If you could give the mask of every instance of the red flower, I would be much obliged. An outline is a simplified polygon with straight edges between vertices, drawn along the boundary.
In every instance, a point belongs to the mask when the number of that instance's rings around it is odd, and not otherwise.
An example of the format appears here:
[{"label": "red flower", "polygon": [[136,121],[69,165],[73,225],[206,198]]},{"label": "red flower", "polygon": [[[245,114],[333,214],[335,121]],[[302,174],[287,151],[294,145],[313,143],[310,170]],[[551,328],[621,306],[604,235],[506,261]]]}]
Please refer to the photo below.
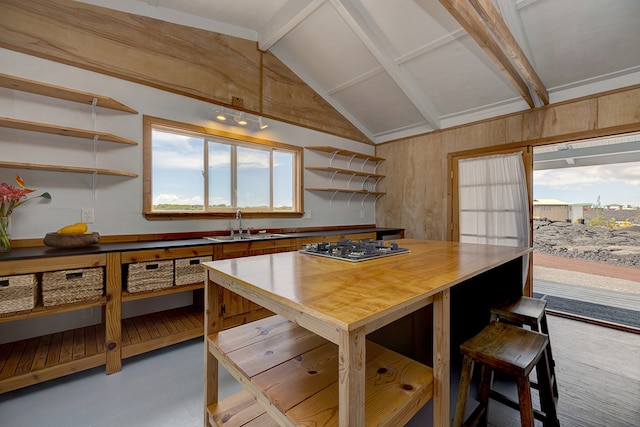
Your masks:
[{"label": "red flower", "polygon": [[[16,174],[16,182],[20,188],[13,186],[11,186],[5,183],[0,184],[0,216],[9,216],[16,207],[32,199],[27,199],[26,195],[35,191],[36,190],[26,189],[24,182],[20,176]],[[42,197],[47,199],[51,199],[51,195],[47,192],[32,198]]]}]

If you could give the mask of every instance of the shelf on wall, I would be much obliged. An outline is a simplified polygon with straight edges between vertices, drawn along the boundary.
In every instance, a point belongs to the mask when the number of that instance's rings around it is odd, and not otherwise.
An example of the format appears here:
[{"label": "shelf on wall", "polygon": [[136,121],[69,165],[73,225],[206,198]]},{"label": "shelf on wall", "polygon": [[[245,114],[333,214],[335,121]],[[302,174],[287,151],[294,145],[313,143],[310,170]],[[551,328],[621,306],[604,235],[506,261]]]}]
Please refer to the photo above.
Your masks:
[{"label": "shelf on wall", "polygon": [[138,114],[137,111],[109,97],[101,95],[85,92],[35,81],[25,79],[0,73],[0,87],[4,87],[12,89],[65,100],[84,104],[93,105],[94,100],[96,100],[96,106],[134,114]]},{"label": "shelf on wall", "polygon": [[367,173],[367,172],[344,169],[332,167],[318,166],[308,166],[304,169],[309,170],[336,173],[348,175],[353,175],[363,177],[373,178],[375,179],[384,178],[385,176],[380,174],[374,173]]},{"label": "shelf on wall", "polygon": [[35,170],[55,171],[60,172],[69,172],[91,174],[118,176],[136,178],[138,174],[109,169],[71,166],[38,164],[30,163],[10,162],[0,161],[0,168],[24,169]]},{"label": "shelf on wall", "polygon": [[306,191],[317,191],[338,193],[351,193],[369,195],[378,195],[376,196],[387,194],[383,192],[370,191],[362,190],[349,189],[329,188],[305,188]]},{"label": "shelf on wall", "polygon": [[0,117],[0,127],[10,128],[29,131],[52,134],[70,137],[89,139],[93,140],[96,136],[98,140],[131,145],[138,145],[138,143],[115,135],[99,131],[65,127],[51,124],[47,124],[3,117]]},{"label": "shelf on wall", "polygon": [[379,157],[365,154],[348,150],[338,148],[329,146],[310,146],[305,148],[312,150],[325,152],[340,155],[361,159],[368,160],[376,162],[380,162],[386,159]]}]

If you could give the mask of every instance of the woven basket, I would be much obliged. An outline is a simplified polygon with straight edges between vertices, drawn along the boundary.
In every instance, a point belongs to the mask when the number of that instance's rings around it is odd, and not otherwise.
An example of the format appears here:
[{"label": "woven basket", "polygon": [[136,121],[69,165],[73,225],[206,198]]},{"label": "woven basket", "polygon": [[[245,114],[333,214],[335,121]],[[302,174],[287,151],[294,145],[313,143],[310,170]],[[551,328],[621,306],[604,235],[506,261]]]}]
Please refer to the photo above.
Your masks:
[{"label": "woven basket", "polygon": [[31,310],[35,307],[38,295],[38,285],[35,274],[27,274],[25,275],[5,276],[0,278],[0,314]]},{"label": "woven basket", "polygon": [[174,278],[174,265],[173,260],[165,260],[163,261],[148,261],[128,264],[127,291],[131,293],[148,291],[167,288],[173,286]]},{"label": "woven basket", "polygon": [[93,268],[57,271],[43,273],[42,278],[42,297],[44,306],[49,307],[72,303],[96,300],[102,297],[104,285],[104,274],[102,266]]},{"label": "woven basket", "polygon": [[201,263],[213,260],[211,256],[203,256],[205,257],[200,257],[180,259],[175,259],[175,286],[203,282],[205,273],[201,265]]}]

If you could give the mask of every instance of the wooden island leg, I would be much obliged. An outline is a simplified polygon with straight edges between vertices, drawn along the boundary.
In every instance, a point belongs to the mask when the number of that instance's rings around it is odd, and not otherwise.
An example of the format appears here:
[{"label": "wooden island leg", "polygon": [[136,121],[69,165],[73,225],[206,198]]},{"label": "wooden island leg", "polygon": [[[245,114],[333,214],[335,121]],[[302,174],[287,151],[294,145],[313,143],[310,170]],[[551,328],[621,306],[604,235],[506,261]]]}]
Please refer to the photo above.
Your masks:
[{"label": "wooden island leg", "polygon": [[339,410],[339,426],[365,426],[365,390],[366,336],[365,334],[364,327],[350,332],[344,331],[340,332],[338,353],[339,351],[339,396],[338,400]]},{"label": "wooden island leg", "polygon": [[212,333],[219,331],[221,323],[218,300],[218,285],[209,279],[209,274],[207,270],[205,280],[205,294],[204,331],[204,399],[205,406],[204,409],[204,426],[209,427],[209,406],[218,402],[218,360],[213,356],[209,350],[209,345],[208,336]]},{"label": "wooden island leg", "polygon": [[450,412],[450,314],[450,289],[447,289],[433,296],[433,371],[434,379],[433,422],[433,426],[447,426],[451,425]]}]

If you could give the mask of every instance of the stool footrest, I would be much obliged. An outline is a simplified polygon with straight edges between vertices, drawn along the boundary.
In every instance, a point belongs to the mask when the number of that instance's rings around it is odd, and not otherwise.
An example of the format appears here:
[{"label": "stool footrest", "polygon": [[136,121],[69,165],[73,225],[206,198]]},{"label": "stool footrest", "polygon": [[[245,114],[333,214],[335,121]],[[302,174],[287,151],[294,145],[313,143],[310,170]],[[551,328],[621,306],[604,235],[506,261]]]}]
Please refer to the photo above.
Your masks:
[{"label": "stool footrest", "polygon": [[[490,398],[509,407],[518,411],[519,409],[519,404],[503,394],[494,390],[490,390],[489,395]],[[540,421],[544,422],[546,419],[546,415],[539,410],[533,407],[534,418]]]}]

